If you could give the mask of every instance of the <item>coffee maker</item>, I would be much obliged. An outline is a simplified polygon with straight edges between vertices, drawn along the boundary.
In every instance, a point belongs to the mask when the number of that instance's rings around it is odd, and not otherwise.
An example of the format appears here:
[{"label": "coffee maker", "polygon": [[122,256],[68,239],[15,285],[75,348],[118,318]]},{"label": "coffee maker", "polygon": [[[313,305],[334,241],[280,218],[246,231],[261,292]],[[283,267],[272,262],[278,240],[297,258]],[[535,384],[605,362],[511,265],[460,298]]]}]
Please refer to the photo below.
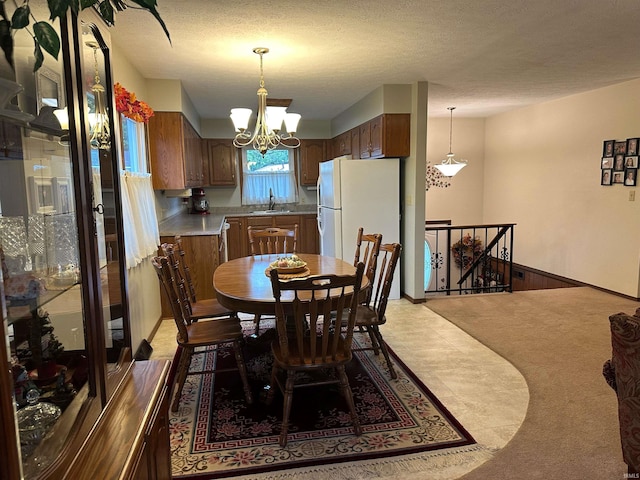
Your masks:
[{"label": "coffee maker", "polygon": [[191,208],[190,213],[195,214],[201,214],[205,215],[210,213],[209,210],[209,206],[208,202],[205,197],[204,189],[200,188],[193,188],[191,198]]}]

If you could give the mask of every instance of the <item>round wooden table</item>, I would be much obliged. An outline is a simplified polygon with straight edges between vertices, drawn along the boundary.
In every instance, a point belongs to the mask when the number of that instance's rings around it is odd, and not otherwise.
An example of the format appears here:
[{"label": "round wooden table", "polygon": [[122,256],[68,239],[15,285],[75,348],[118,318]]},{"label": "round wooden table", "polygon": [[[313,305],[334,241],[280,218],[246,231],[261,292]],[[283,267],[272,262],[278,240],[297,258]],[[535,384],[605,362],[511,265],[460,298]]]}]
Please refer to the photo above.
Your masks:
[{"label": "round wooden table", "polygon": [[[279,255],[258,255],[256,256],[243,257],[226,262],[217,267],[213,276],[213,284],[218,301],[228,309],[240,312],[271,315],[275,315],[275,302],[271,282],[265,271]],[[311,275],[327,274],[350,275],[355,274],[355,267],[348,262],[337,258],[312,254],[298,254],[299,258],[306,262]],[[292,299],[291,292],[283,292],[282,302]],[[366,288],[370,282],[364,274],[361,288]]]}]

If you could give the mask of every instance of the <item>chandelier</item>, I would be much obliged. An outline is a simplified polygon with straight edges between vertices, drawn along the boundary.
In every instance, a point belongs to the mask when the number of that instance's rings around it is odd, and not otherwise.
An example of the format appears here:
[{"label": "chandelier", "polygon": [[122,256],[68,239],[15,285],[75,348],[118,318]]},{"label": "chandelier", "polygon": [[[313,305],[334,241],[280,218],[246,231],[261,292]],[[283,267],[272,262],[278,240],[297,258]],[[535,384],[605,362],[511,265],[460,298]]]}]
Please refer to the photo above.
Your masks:
[{"label": "chandelier", "polygon": [[94,61],[94,84],[90,87],[93,94],[94,108],[94,112],[88,115],[90,127],[90,144],[93,149],[110,150],[110,128],[106,104],[106,91],[100,80],[98,69],[97,51],[99,47],[98,43],[94,42],[87,42],[86,45],[93,49]]},{"label": "chandelier", "polygon": [[457,107],[447,107],[450,112],[450,124],[449,147],[449,152],[446,156],[448,157],[439,164],[435,164],[434,167],[438,169],[445,177],[452,177],[456,175],[459,171],[467,165],[467,160],[457,160],[454,158],[454,154],[451,147],[452,143],[452,118],[453,110]]},{"label": "chandelier", "polygon": [[[267,91],[264,86],[263,65],[263,55],[269,52],[269,48],[254,48],[253,52],[260,56],[260,82],[258,92],[258,107],[256,124],[253,133],[248,130],[249,120],[252,114],[252,110],[247,108],[237,108],[231,109],[231,118],[237,133],[233,141],[234,146],[240,148],[250,145],[264,155],[268,150],[272,150],[281,145],[290,148],[298,148],[301,140],[294,136],[301,116],[295,113],[287,113],[286,107],[278,106],[267,106]],[[284,121],[287,134],[281,134],[280,132]]]}]

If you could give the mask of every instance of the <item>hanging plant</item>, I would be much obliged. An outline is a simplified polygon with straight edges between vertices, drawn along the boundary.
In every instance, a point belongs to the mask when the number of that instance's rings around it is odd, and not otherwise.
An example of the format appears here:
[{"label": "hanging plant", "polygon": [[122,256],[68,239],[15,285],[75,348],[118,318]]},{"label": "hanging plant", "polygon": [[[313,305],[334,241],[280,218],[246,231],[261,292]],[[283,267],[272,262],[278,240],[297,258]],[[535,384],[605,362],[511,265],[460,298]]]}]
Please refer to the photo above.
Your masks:
[{"label": "hanging plant", "polygon": [[147,123],[150,117],[154,115],[154,111],[148,104],[137,99],[134,93],[130,92],[123,87],[119,82],[114,85],[114,89],[116,104],[116,110],[126,117],[138,122]]}]

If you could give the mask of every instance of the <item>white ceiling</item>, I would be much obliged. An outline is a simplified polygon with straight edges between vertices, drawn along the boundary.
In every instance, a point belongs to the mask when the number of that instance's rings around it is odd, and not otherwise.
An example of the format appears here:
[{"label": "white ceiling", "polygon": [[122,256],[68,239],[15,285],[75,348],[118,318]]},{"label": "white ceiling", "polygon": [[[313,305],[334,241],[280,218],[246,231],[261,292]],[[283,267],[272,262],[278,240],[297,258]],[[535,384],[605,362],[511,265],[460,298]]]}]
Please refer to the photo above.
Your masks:
[{"label": "white ceiling", "polygon": [[268,0],[261,2],[242,0],[158,0],[158,9],[171,35],[172,45],[150,13],[129,9],[118,15],[110,35],[144,77],[152,79],[179,79],[202,118],[226,118],[231,107],[256,108],[259,77],[259,57],[251,51],[255,47],[268,47],[271,51],[264,56],[265,85],[271,98],[293,98],[289,111],[301,113],[304,119],[331,119],[382,84],[409,84],[419,81],[429,81],[429,116],[448,116],[447,106],[457,106],[455,116],[480,117],[605,86],[640,77],[640,2],[636,0],[323,0]]}]

